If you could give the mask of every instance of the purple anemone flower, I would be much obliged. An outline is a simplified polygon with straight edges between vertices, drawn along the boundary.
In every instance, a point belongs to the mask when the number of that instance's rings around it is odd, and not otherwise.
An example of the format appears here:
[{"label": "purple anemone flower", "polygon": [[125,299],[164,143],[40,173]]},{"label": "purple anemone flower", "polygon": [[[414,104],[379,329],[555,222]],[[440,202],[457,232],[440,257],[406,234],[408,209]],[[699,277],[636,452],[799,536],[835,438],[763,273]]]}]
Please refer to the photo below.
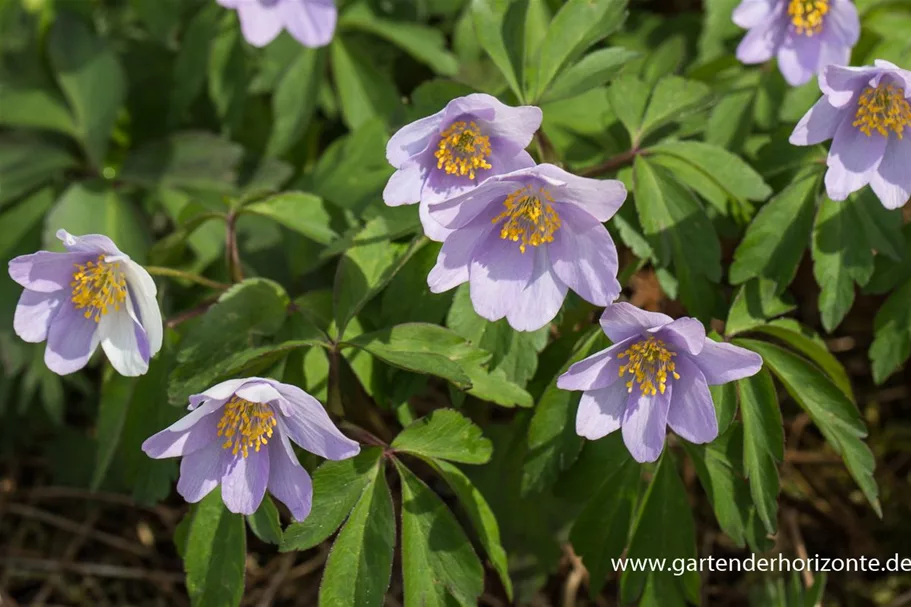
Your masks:
[{"label": "purple anemone flower", "polygon": [[217,0],[220,5],[237,11],[244,37],[253,46],[262,47],[271,43],[284,28],[300,43],[308,47],[319,47],[327,45],[332,39],[337,22],[337,9],[333,0]]},{"label": "purple anemone flower", "polygon": [[58,230],[57,235],[68,251],[63,253],[43,251],[11,259],[8,266],[10,276],[25,289],[20,298],[14,314],[14,330],[25,342],[36,343],[47,341],[44,360],[50,371],[63,375],[82,369],[100,344],[115,370],[125,376],[142,376],[148,369],[149,360],[161,349],[163,331],[161,317],[156,298],[157,287],[148,272],[122,252],[108,237],[101,235],[74,236],[63,230]]},{"label": "purple anemone flower", "polygon": [[733,20],[736,25],[749,30],[737,48],[737,59],[746,64],[764,63],[777,54],[779,68],[786,81],[793,86],[803,85],[829,64],[844,65],[849,63],[851,50],[859,39],[860,25],[857,9],[850,0],[743,0],[734,11]]},{"label": "purple anemone flower", "polygon": [[606,306],[619,295],[617,250],[603,223],[616,213],[626,197],[626,189],[620,181],[577,177],[553,165],[543,164],[490,178],[470,192],[430,207],[431,218],[452,232],[444,242],[435,266],[428,275],[428,285],[433,293],[443,292],[469,281],[472,305],[479,315],[492,321],[505,317],[513,328],[523,331],[537,330],[551,321],[557,314],[569,288],[594,305]]},{"label": "purple anemone flower", "polygon": [[885,207],[891,209],[900,207],[911,198],[911,73],[887,61],[877,60],[874,66],[860,67],[828,66],[820,76],[819,83],[823,96],[798,123],[790,138],[793,145],[814,145],[831,138],[832,142],[828,156],[825,180],[828,196],[837,201],[845,200],[849,194],[869,184]]},{"label": "purple anemone flower", "polygon": [[600,321],[602,328],[614,345],[573,365],[557,381],[561,389],[583,391],[576,419],[576,434],[592,440],[600,438],[622,427],[623,439],[632,456],[639,462],[656,461],[663,450],[667,426],[684,439],[693,443],[709,443],[718,436],[718,428],[715,410],[708,386],[725,383],[758,373],[763,363],[758,354],[733,345],[707,339],[703,325],[696,319],[685,317],[674,320],[663,314],[644,311],[626,303],[616,303],[607,308]]},{"label": "purple anemone flower", "polygon": [[478,93],[454,99],[441,111],[405,126],[392,136],[386,148],[387,159],[397,170],[386,185],[383,196],[386,205],[395,206],[420,202],[420,215],[426,235],[435,240],[443,242],[450,232],[440,226],[428,216],[429,205],[447,200],[471,190],[487,178],[535,165],[526,149],[542,122],[542,111],[536,106],[509,107],[490,95]]},{"label": "purple anemone flower", "polygon": [[346,437],[336,428],[320,403],[300,388],[273,380],[253,377],[226,381],[189,398],[189,414],[166,429],[147,439],[142,446],[143,451],[152,458],[182,457],[177,491],[189,503],[199,502],[221,482],[223,502],[232,513],[251,514],[257,510],[267,490],[289,508],[295,521],[303,521],[310,512],[313,492],[311,478],[300,464],[291,444],[292,441],[307,451],[331,460],[347,459],[359,454],[359,444]]}]

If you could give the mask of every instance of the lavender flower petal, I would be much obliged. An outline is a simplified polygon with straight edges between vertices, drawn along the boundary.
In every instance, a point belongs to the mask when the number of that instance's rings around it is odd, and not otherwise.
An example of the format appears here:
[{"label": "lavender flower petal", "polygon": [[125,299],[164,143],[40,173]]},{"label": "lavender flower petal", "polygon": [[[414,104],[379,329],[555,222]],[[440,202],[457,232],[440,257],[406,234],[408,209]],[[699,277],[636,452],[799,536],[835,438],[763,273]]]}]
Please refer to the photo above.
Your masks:
[{"label": "lavender flower petal", "polygon": [[640,463],[656,461],[663,450],[666,434],[668,412],[674,386],[669,384],[664,394],[658,394],[654,396],[647,396],[636,390],[630,395],[622,422],[622,431],[624,442],[633,458]]},{"label": "lavender flower petal", "polygon": [[835,134],[842,121],[846,119],[847,113],[840,108],[836,108],[830,104],[827,97],[823,96],[802,118],[793,131],[789,139],[791,144],[804,146],[817,144],[832,138]]},{"label": "lavender flower petal", "polygon": [[594,390],[606,388],[614,383],[619,377],[619,371],[620,363],[616,355],[623,353],[631,346],[633,341],[641,338],[637,335],[617,343],[610,347],[571,365],[567,371],[558,378],[557,387],[566,390]]},{"label": "lavender flower petal", "polygon": [[763,361],[759,355],[749,350],[723,342],[716,342],[707,338],[701,352],[696,356],[692,357],[692,361],[697,365],[709,385],[716,385],[755,375],[760,370]]},{"label": "lavender flower petal", "polygon": [[534,263],[533,255],[522,253],[516,243],[509,240],[500,238],[500,234],[494,230],[476,248],[469,271],[470,294],[474,309],[481,316],[491,321],[495,321],[505,317],[511,305],[515,302],[531,279]]},{"label": "lavender flower petal", "polygon": [[558,213],[561,219],[561,227],[554,235],[553,243],[548,247],[554,272],[561,281],[587,301],[596,305],[605,306],[617,298],[621,289],[616,277],[618,270],[617,250],[608,232],[600,222],[586,212],[574,206],[564,204],[559,206]]},{"label": "lavender flower petal", "polygon": [[279,401],[278,405],[283,415],[278,425],[284,428],[290,438],[304,449],[326,459],[335,460],[347,459],[358,454],[360,450],[358,443],[344,436],[332,422],[322,405],[314,398],[296,386],[270,381],[271,385],[279,392],[285,402]]},{"label": "lavender flower petal", "polygon": [[535,262],[531,278],[519,297],[514,302],[507,312],[507,319],[510,326],[519,331],[535,331],[545,326],[555,318],[563,304],[568,288],[566,284],[559,279],[551,266],[547,249],[538,247],[527,253],[534,256]]},{"label": "lavender flower petal", "polygon": [[692,443],[701,444],[713,441],[718,436],[718,425],[714,405],[704,376],[697,366],[689,361],[684,355],[676,361],[677,371],[681,377],[673,385],[673,397],[668,412],[667,424],[675,433]]},{"label": "lavender flower petal", "polygon": [[215,415],[197,415],[203,408],[198,408],[180,421],[182,421],[195,415],[194,423],[182,430],[174,431],[169,428],[161,431],[145,440],[142,445],[142,450],[148,456],[154,459],[158,459],[185,456],[200,450],[212,443],[219,440],[217,434],[217,426],[221,416]]},{"label": "lavender flower petal", "polygon": [[48,331],[48,337],[44,360],[48,368],[59,375],[66,375],[82,369],[88,362],[98,345],[99,341],[96,322],[91,318],[86,318],[81,310],[77,310],[68,298],[61,303]]},{"label": "lavender flower petal", "polygon": [[624,382],[616,382],[608,387],[584,392],[580,400],[578,412],[576,418],[576,433],[580,436],[592,440],[599,439],[619,429],[626,412],[627,404],[631,399]]},{"label": "lavender flower petal", "polygon": [[319,47],[327,45],[332,39],[336,27],[337,15],[337,10],[333,0],[304,0],[300,2],[285,0],[278,9],[283,13],[285,29],[299,42],[308,47]]},{"label": "lavender flower petal", "polygon": [[35,292],[50,293],[68,289],[73,279],[73,274],[76,264],[83,263],[89,258],[83,255],[75,255],[71,253],[60,253],[40,251],[33,254],[16,257],[9,262],[8,267],[11,278],[24,288]]},{"label": "lavender flower petal", "polygon": [[833,140],[827,163],[829,168],[825,176],[825,182],[828,194],[835,201],[845,200],[849,194],[868,184],[882,159],[886,148],[887,139],[879,134],[868,136],[852,125],[851,120],[845,120],[838,129]]},{"label": "lavender flower petal", "polygon": [[48,330],[62,300],[60,292],[51,294],[24,290],[15,309],[14,320],[14,331],[23,340],[30,343],[39,343],[47,339]]},{"label": "lavender flower petal", "polygon": [[311,510],[313,493],[312,481],[309,474],[300,464],[293,452],[286,436],[282,433],[278,440],[270,442],[268,446],[270,463],[268,490],[274,497],[286,505],[295,521],[302,521],[307,518]]},{"label": "lavender flower petal", "polygon": [[212,491],[219,483],[225,474],[232,459],[230,452],[222,448],[220,443],[216,441],[182,458],[180,466],[180,474],[176,488],[179,494],[189,503],[197,503]]},{"label": "lavender flower petal", "polygon": [[698,355],[706,342],[705,326],[696,319],[689,317],[683,317],[675,320],[670,323],[652,331],[657,338],[673,346],[675,351],[684,351],[694,355]]},{"label": "lavender flower petal", "polygon": [[889,209],[895,209],[904,205],[911,197],[911,137],[907,136],[902,139],[890,137],[881,162],[877,170],[871,177],[870,185],[884,206]]},{"label": "lavender flower petal", "polygon": [[615,343],[640,335],[649,329],[669,324],[674,320],[665,314],[646,311],[625,302],[619,302],[607,307],[601,317],[600,324],[606,335]]},{"label": "lavender flower petal", "polygon": [[222,484],[222,498],[228,510],[235,513],[250,515],[256,511],[263,499],[268,481],[270,468],[270,460],[267,448],[256,451],[251,449],[247,457],[234,457],[221,480]]},{"label": "lavender flower petal", "polygon": [[489,222],[479,221],[452,233],[443,244],[435,266],[428,275],[428,285],[432,293],[441,293],[453,288],[469,280],[469,267],[475,250],[480,242],[484,241],[493,230],[493,226]]}]

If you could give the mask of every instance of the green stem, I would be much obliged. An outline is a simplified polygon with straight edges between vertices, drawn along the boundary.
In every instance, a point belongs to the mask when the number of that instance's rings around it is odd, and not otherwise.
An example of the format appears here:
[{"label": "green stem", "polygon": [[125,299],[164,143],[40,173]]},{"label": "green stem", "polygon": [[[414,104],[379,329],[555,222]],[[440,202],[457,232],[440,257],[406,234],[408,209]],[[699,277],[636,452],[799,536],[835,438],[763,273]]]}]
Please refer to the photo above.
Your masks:
[{"label": "green stem", "polygon": [[152,266],[145,266],[145,268],[151,275],[162,276],[181,279],[196,283],[217,290],[224,290],[229,289],[230,285],[218,282],[196,274],[166,267]]}]

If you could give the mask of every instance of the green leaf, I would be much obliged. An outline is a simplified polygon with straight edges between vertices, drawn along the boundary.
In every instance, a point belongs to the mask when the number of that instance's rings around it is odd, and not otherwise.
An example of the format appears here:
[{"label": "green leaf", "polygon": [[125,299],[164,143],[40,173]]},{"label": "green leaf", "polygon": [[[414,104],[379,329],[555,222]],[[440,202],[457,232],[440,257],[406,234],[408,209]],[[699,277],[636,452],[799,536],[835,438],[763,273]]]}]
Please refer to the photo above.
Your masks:
[{"label": "green leaf", "polygon": [[711,285],[719,280],[721,275],[720,244],[714,227],[700,204],[687,189],[680,185],[664,168],[656,166],[640,156],[636,158],[634,165],[634,193],[636,205],[644,232],[650,238],[661,260],[666,266],[672,255],[680,287],[680,299],[693,315],[704,318],[713,316],[715,290]]},{"label": "green leaf", "polygon": [[310,124],[316,105],[327,54],[322,50],[301,47],[293,61],[282,76],[272,97],[273,124],[266,150],[267,155],[280,156],[293,147],[300,139]]},{"label": "green leaf", "polygon": [[893,373],[901,368],[911,355],[911,308],[908,304],[911,299],[911,280],[908,280],[892,293],[878,311],[874,320],[874,337],[869,352],[875,384],[881,384]]},{"label": "green leaf", "polygon": [[458,522],[447,507],[422,481],[398,461],[393,459],[401,480],[402,502],[401,512],[402,530],[402,567],[404,582],[405,607],[428,607],[450,605],[453,598],[460,606],[475,606],[484,586],[482,565]]},{"label": "green leaf", "polygon": [[435,294],[430,292],[427,282],[427,276],[436,263],[441,246],[439,243],[429,242],[418,251],[411,259],[395,276],[383,291],[381,298],[381,326],[390,326],[410,322],[425,322],[435,324],[441,323],[452,303],[452,293]]},{"label": "green leaf", "polygon": [[793,399],[805,410],[831,446],[844,460],[849,471],[878,515],[882,516],[877,487],[873,474],[875,463],[874,456],[862,439],[868,432],[856,407],[836,386],[832,381],[806,360],[780,347],[762,342],[743,339],[741,344],[760,354],[765,362],[780,381]]},{"label": "green leaf", "polygon": [[215,489],[196,506],[189,529],[184,560],[186,583],[191,605],[202,607],[228,607],[240,605],[243,594],[246,556],[244,520],[242,515],[230,513],[223,504],[220,489]]},{"label": "green leaf", "polygon": [[817,190],[819,183],[819,174],[805,174],[800,175],[785,189],[763,206],[747,229],[745,236],[736,249],[729,273],[731,283],[740,284],[752,278],[761,277],[774,281],[777,286],[777,293],[781,293],[794,278],[799,262],[810,239]]},{"label": "green leaf", "polygon": [[473,345],[457,334],[440,326],[421,323],[407,323],[387,329],[358,336],[343,343],[366,351],[392,365],[410,371],[438,376],[448,380],[458,388],[465,389],[474,396],[504,406],[531,406],[531,397],[523,389],[508,381],[502,372],[489,372],[484,366],[490,358],[489,354]]},{"label": "green leaf", "polygon": [[385,235],[386,225],[382,218],[377,218],[368,222],[355,237],[355,245],[347,250],[338,265],[335,278],[333,297],[338,335],[343,336],[349,321],[358,314],[365,304],[377,294],[427,241],[419,237],[409,244],[391,243]]},{"label": "green leaf", "polygon": [[412,423],[396,436],[391,445],[396,450],[423,457],[440,459],[469,464],[483,464],[489,462],[492,452],[492,446],[489,440],[483,437],[481,429],[465,416],[452,409],[438,409]]},{"label": "green leaf", "polygon": [[637,141],[642,141],[647,136],[662,126],[672,122],[680,120],[688,115],[705,108],[712,99],[711,89],[704,83],[685,79],[678,76],[666,76],[657,82],[646,110],[638,134]]},{"label": "green leaf", "polygon": [[175,58],[168,107],[168,125],[175,127],[180,124],[189,109],[206,86],[210,47],[219,30],[218,21],[224,16],[218,6],[208,5],[201,8],[189,21],[181,37],[180,47]]},{"label": "green leaf", "polygon": [[57,230],[63,228],[74,235],[103,234],[111,238],[123,252],[127,253],[134,261],[141,263],[145,261],[148,245],[145,221],[129,201],[119,196],[116,190],[104,182],[94,180],[74,183],[61,196],[47,215],[43,237],[44,249],[64,252],[64,247],[56,236]]},{"label": "green leaf", "polygon": [[852,206],[858,217],[863,227],[863,232],[870,247],[896,261],[902,261],[905,257],[906,243],[902,231],[902,209],[886,209],[877,197],[871,188],[865,188],[852,195]]},{"label": "green leaf", "polygon": [[392,500],[383,471],[373,476],[372,480],[362,494],[333,545],[327,561],[319,592],[319,605],[329,607],[367,607],[383,605],[386,591],[389,585],[395,544],[395,523]]},{"label": "green leaf", "polygon": [[378,17],[364,4],[356,4],[343,13],[339,26],[343,30],[358,30],[374,34],[392,43],[432,69],[438,74],[446,76],[455,76],[459,70],[458,59],[446,49],[446,39],[441,32],[433,28],[413,23],[387,21]]},{"label": "green leaf", "polygon": [[774,534],[777,526],[777,499],[779,491],[779,483],[777,463],[783,461],[784,451],[784,434],[777,396],[770,374],[764,368],[757,375],[738,381],[744,435],[743,446],[743,462],[744,472],[750,483],[750,488],[757,513],[770,534]]},{"label": "green leaf", "polygon": [[571,357],[551,379],[537,403],[529,425],[527,437],[528,455],[523,465],[521,489],[523,495],[541,492],[555,482],[560,472],[572,464],[582,447],[583,439],[576,434],[574,421],[581,392],[566,391],[557,387],[557,379],[572,365],[604,347],[605,343],[600,327],[594,327],[581,338]]},{"label": "green leaf", "polygon": [[814,277],[820,286],[819,307],[823,327],[830,333],[839,325],[854,302],[854,283],[865,285],[872,275],[874,268],[873,250],[866,242],[864,231],[856,228],[864,223],[854,197],[844,202],[834,202],[824,197],[819,206],[814,227],[812,252]]},{"label": "green leaf", "polygon": [[246,517],[248,525],[255,535],[264,542],[277,545],[281,544],[282,540],[282,530],[279,518],[278,510],[269,495],[265,495],[260,505],[257,509],[255,513]]},{"label": "green leaf", "polygon": [[473,525],[493,567],[497,572],[510,600],[513,598],[513,587],[509,575],[507,554],[501,543],[499,526],[493,512],[484,497],[480,492],[457,466],[446,461],[431,459],[425,459],[450,486]]},{"label": "green leaf", "polygon": [[578,58],[591,45],[612,32],[625,17],[627,0],[605,0],[594,2],[587,0],[569,0],[561,6],[550,23],[538,52],[537,69],[528,71],[527,89],[531,100],[537,100],[547,91],[555,77],[567,66]]},{"label": "green leaf", "polygon": [[756,328],[764,324],[768,319],[785,314],[795,309],[796,305],[791,297],[786,293],[776,294],[776,285],[773,281],[760,277],[748,281],[738,288],[731,306],[725,326],[725,334],[729,336]]},{"label": "green leaf", "polygon": [[614,571],[613,560],[620,557],[626,545],[631,520],[639,492],[640,467],[625,453],[618,466],[606,473],[601,488],[587,503],[575,522],[570,533],[570,540],[575,551],[581,558],[590,575],[589,594],[593,599],[600,594],[608,575]]},{"label": "green leaf", "polygon": [[772,192],[771,188],[753,168],[738,156],[718,146],[698,141],[667,141],[650,148],[653,153],[670,155],[690,163],[719,184],[732,199],[739,199],[759,201],[767,199]]},{"label": "green leaf", "polygon": [[126,96],[126,76],[115,52],[84,23],[79,18],[67,13],[59,13],[55,19],[48,40],[48,55],[56,74],[57,80],[71,107],[75,121],[76,130],[89,158],[95,167],[103,166],[108,144],[117,116],[118,111]]},{"label": "green leaf", "polygon": [[607,48],[596,50],[583,57],[579,62],[563,71],[556,77],[548,90],[542,96],[541,103],[546,103],[574,97],[582,94],[594,88],[602,86],[621,70],[628,62],[639,57],[640,53],[621,48]]},{"label": "green leaf", "polygon": [[52,179],[61,175],[65,170],[76,165],[75,159],[63,148],[36,138],[18,135],[12,136],[5,134],[0,137],[0,182],[3,186],[0,190],[0,208],[24,194],[27,194]]},{"label": "green leaf", "polygon": [[326,245],[338,238],[338,234],[331,227],[331,217],[327,211],[324,202],[318,197],[308,193],[287,191],[243,207],[242,212],[248,212],[270,218],[290,229],[320,244]]},{"label": "green leaf", "polygon": [[118,447],[124,427],[130,403],[136,383],[134,378],[122,376],[108,369],[101,390],[101,396],[98,407],[98,417],[96,427],[96,439],[97,443],[94,466],[89,487],[92,491],[97,491],[105,479]]},{"label": "green leaf", "polygon": [[735,387],[731,382],[726,384],[713,385],[709,387],[716,413],[720,433],[724,433],[732,423],[736,414],[737,408],[737,397]]},{"label": "green leaf", "polygon": [[44,188],[30,195],[13,207],[0,214],[0,224],[4,225],[0,235],[0,258],[5,259],[28,234],[39,224],[54,201],[54,190],[50,188]]},{"label": "green leaf", "polygon": [[240,129],[247,100],[247,85],[250,78],[251,66],[246,57],[245,43],[239,30],[228,15],[223,15],[220,29],[211,42],[208,66],[208,92],[222,125],[223,134],[231,135]]},{"label": "green leaf", "polygon": [[634,74],[624,74],[614,80],[608,90],[608,95],[613,111],[624,126],[633,142],[639,142],[637,138],[649,98],[651,88]]},{"label": "green leaf", "polygon": [[509,0],[471,0],[471,11],[478,42],[499,70],[520,102],[524,99],[522,87],[519,81],[523,64],[523,44],[522,33],[524,29],[517,23],[524,15],[518,15],[523,3]]},{"label": "green leaf", "polygon": [[754,328],[754,331],[766,334],[780,340],[818,365],[844,394],[849,400],[854,401],[854,396],[849,377],[843,365],[827,348],[824,341],[809,329],[795,320],[787,318],[782,318]]},{"label": "green leaf", "polygon": [[748,540],[755,552],[767,550],[769,542],[764,532],[752,534],[750,518],[754,516],[753,501],[749,486],[743,482],[744,431],[740,424],[735,424],[726,432],[720,435],[718,439],[707,445],[693,445],[684,441],[683,445],[693,463],[702,486],[711,503],[720,527],[738,546],[743,547]]},{"label": "green leaf", "polygon": [[261,351],[249,351],[250,340],[257,336],[274,335],[283,324],[287,315],[288,297],[281,286],[267,279],[253,278],[235,285],[220,296],[217,303],[193,324],[182,340],[177,355],[177,364],[169,377],[169,400],[175,404],[184,404],[191,394],[201,392],[215,383],[224,372],[226,353],[236,352],[244,356],[257,354]]},{"label": "green leaf", "polygon": [[495,322],[488,321],[474,312],[467,283],[457,288],[447,319],[447,325],[461,336],[490,353],[492,357],[488,367],[492,370],[502,370],[509,380],[520,386],[524,386],[533,377],[538,365],[538,355],[548,342],[549,327],[530,332],[517,331],[511,328],[505,318]]},{"label": "green leaf", "polygon": [[[675,468],[674,458],[670,450],[665,449],[659,461],[651,483],[642,500],[633,530],[626,558],[630,560],[648,558],[664,558],[670,561],[674,558],[694,559],[697,555],[694,523],[685,488]],[[628,567],[621,577],[621,599],[624,604],[633,603],[646,588],[646,584],[661,583],[665,593],[662,597],[662,605],[674,599],[682,605],[684,598],[693,603],[699,603],[700,591],[700,577],[698,572],[688,571],[679,577],[668,571],[634,571]]]},{"label": "green leaf", "polygon": [[14,126],[53,130],[69,135],[78,136],[74,119],[62,98],[53,89],[10,82],[4,80],[0,86],[0,105],[3,109],[0,119],[0,124]]},{"label": "green leaf", "polygon": [[280,547],[281,552],[296,550],[303,551],[319,544],[335,532],[349,514],[368,486],[372,484],[378,473],[382,449],[373,447],[363,449],[356,457],[344,460],[324,462],[313,474],[313,502],[310,515],[303,522],[290,524],[285,530]]},{"label": "green leaf", "polygon": [[337,36],[330,45],[331,58],[330,63],[339,98],[343,118],[349,128],[355,130],[373,118],[377,118],[388,121],[400,104],[397,89],[389,76],[377,65],[368,51],[363,50],[354,43]]}]

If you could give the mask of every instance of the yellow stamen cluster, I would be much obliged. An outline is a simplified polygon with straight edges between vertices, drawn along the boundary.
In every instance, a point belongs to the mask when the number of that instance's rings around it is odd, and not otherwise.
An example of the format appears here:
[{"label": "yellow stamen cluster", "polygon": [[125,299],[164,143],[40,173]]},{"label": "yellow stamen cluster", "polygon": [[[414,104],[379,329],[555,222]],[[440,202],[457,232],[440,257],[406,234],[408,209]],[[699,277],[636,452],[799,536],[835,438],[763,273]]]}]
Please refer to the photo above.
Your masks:
[{"label": "yellow stamen cluster", "polygon": [[628,373],[632,376],[626,384],[628,392],[632,392],[634,384],[638,383],[640,389],[643,395],[652,396],[665,393],[669,373],[675,379],[680,379],[679,375],[675,370],[675,364],[672,360],[677,354],[668,350],[663,341],[657,339],[651,335],[645,340],[635,343],[629,349],[618,355],[618,359],[628,358],[628,364],[619,367],[619,376],[622,377]]},{"label": "yellow stamen cluster", "polygon": [[442,133],[438,148],[434,155],[437,159],[437,169],[443,169],[449,175],[467,176],[472,180],[476,178],[476,171],[483,169],[489,169],[493,167],[486,159],[491,155],[491,149],[488,137],[481,134],[481,130],[475,122],[458,121],[453,123]]},{"label": "yellow stamen cluster", "polygon": [[521,252],[525,253],[527,245],[535,247],[553,241],[553,235],[561,225],[561,221],[557,213],[550,204],[554,202],[548,191],[540,187],[536,192],[532,186],[526,186],[515,191],[508,195],[504,202],[505,210],[491,220],[495,224],[506,219],[500,230],[500,238],[520,243],[519,247]]},{"label": "yellow stamen cluster", "polygon": [[101,317],[107,314],[110,308],[119,311],[126,298],[127,292],[126,281],[118,263],[109,263],[105,261],[105,255],[100,255],[96,261],[88,261],[84,264],[76,264],[71,284],[71,299],[76,309],[85,310],[84,315],[86,319],[94,317],[95,323],[100,322]]},{"label": "yellow stamen cluster", "polygon": [[227,438],[223,445],[224,449],[231,449],[232,455],[242,454],[244,458],[248,457],[250,448],[259,453],[262,446],[267,444],[273,434],[277,421],[271,408],[267,405],[249,402],[234,395],[224,407],[222,417],[218,424],[218,436]]},{"label": "yellow stamen cluster", "polygon": [[875,88],[868,87],[862,92],[858,101],[858,107],[853,125],[869,137],[874,130],[887,137],[890,130],[896,133],[898,139],[902,139],[905,126],[911,127],[911,105],[905,95],[903,88],[892,84],[881,84]]},{"label": "yellow stamen cluster", "polygon": [[788,13],[791,17],[791,21],[798,35],[805,35],[809,37],[822,32],[824,17],[829,11],[829,0],[791,0],[788,9]]}]

